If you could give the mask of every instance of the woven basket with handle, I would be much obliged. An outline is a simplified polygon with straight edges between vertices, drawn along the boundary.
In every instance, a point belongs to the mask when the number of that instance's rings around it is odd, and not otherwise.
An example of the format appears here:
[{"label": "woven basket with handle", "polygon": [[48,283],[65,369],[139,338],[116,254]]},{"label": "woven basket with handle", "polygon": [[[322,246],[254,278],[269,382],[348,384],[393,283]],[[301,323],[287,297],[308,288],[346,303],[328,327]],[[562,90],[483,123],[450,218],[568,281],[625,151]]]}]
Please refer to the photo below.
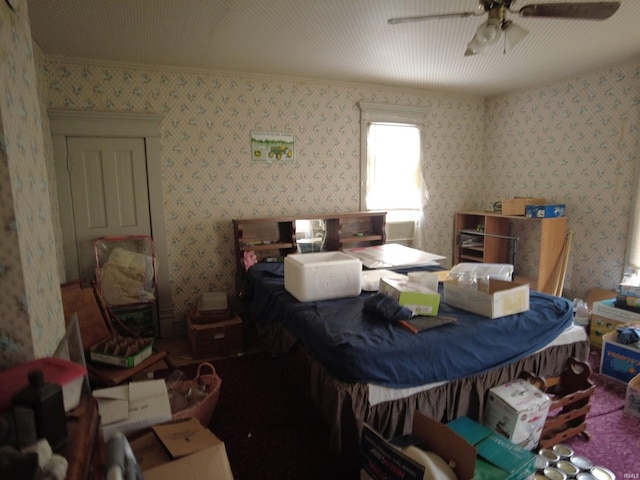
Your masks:
[{"label": "woven basket with handle", "polygon": [[[206,362],[202,362],[198,367],[195,379],[181,381],[175,388],[185,395],[194,395],[199,388],[206,387],[206,396],[188,407],[173,414],[172,417],[175,420],[191,418],[196,418],[204,427],[208,427],[219,398],[221,384],[222,380],[217,374],[213,364]],[[211,373],[203,373],[203,368],[205,372],[209,368]]]}]

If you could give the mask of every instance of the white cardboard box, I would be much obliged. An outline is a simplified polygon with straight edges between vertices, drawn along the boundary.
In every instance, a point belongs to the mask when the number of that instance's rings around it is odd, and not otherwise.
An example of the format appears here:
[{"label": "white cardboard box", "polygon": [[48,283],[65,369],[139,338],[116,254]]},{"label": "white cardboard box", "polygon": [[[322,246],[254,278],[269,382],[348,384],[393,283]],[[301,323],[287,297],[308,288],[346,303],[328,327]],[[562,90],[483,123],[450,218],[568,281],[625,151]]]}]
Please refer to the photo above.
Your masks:
[{"label": "white cardboard box", "polygon": [[320,253],[296,254],[289,255],[284,259],[285,289],[301,302],[307,302],[357,296],[361,293],[361,277],[362,265],[360,260],[340,252],[318,252]]},{"label": "white cardboard box", "polygon": [[166,385],[164,379],[134,382],[125,385],[94,390],[93,395],[97,402],[103,428],[104,441],[107,442],[116,431],[120,431],[125,435],[155,424],[171,420],[172,416]]},{"label": "white cardboard box", "polygon": [[550,397],[532,384],[522,379],[514,381],[490,389],[486,400],[483,418],[484,425],[507,438],[527,450],[531,450],[537,446],[546,420],[551,403]]},{"label": "white cardboard box", "polygon": [[499,280],[491,278],[489,282],[489,293],[484,292],[457,285],[456,279],[443,282],[444,302],[452,306],[490,318],[496,318],[523,312],[529,310],[529,285]]},{"label": "white cardboard box", "polygon": [[131,448],[142,472],[145,480],[234,480],[229,463],[224,443],[209,430],[203,427],[196,419],[190,418],[156,425],[148,431],[141,432],[130,439]]},{"label": "white cardboard box", "polygon": [[628,383],[626,391],[624,412],[629,415],[634,416],[640,418],[640,374],[638,374]]}]

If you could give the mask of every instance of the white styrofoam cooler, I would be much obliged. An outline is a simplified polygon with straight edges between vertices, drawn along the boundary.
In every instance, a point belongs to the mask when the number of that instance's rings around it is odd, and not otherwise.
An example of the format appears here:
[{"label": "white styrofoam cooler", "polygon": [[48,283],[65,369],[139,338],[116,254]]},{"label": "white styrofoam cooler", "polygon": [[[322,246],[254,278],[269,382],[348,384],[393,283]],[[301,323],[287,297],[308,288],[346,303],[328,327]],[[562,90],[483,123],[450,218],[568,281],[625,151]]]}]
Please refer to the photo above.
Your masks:
[{"label": "white styrofoam cooler", "polygon": [[301,302],[317,301],[356,296],[361,293],[361,279],[362,265],[359,259],[340,252],[321,252],[317,253],[295,254],[286,256],[284,260],[285,284],[285,289]]}]

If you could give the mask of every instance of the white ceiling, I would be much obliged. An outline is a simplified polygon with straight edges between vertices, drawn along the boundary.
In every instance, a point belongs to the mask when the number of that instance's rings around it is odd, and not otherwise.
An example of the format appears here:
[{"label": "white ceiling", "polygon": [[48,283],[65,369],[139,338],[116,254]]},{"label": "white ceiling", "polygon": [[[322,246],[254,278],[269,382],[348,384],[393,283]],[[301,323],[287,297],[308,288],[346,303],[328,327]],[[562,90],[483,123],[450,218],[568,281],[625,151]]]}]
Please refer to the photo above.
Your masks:
[{"label": "white ceiling", "polygon": [[[481,55],[465,57],[464,52],[476,29],[487,17],[451,18],[396,25],[386,23],[389,17],[471,11],[479,7],[477,0],[27,0],[33,38],[46,55],[104,62],[146,64],[184,68],[209,69],[390,85],[487,96],[590,72],[640,58],[640,0],[621,0],[621,8],[609,19],[604,21],[527,18],[512,14],[506,16],[530,33],[523,41],[505,53],[502,41]],[[511,6],[516,10],[533,3],[557,3],[564,0],[519,0]]]}]

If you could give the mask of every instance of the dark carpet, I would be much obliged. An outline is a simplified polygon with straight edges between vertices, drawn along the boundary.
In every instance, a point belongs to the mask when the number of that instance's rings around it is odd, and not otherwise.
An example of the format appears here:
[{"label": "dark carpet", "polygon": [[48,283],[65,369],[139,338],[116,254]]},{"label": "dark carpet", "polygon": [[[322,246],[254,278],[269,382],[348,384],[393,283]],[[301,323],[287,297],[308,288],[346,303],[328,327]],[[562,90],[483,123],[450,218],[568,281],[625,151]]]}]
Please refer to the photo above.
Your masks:
[{"label": "dark carpet", "polygon": [[[288,371],[284,358],[272,356],[263,352],[213,362],[222,380],[221,394],[210,425],[211,430],[224,441],[235,480],[340,479],[359,479],[357,467],[351,462],[334,454],[328,447],[328,430],[306,396]],[[580,454],[589,458],[597,465],[605,466],[617,474],[618,478],[640,478],[640,420],[622,413],[626,385],[599,375],[594,367],[593,379],[597,386],[591,404],[587,427],[591,437],[576,436],[564,442]],[[590,361],[594,366],[598,365],[599,351],[593,352]],[[195,365],[183,369],[189,376],[195,373]]]}]

